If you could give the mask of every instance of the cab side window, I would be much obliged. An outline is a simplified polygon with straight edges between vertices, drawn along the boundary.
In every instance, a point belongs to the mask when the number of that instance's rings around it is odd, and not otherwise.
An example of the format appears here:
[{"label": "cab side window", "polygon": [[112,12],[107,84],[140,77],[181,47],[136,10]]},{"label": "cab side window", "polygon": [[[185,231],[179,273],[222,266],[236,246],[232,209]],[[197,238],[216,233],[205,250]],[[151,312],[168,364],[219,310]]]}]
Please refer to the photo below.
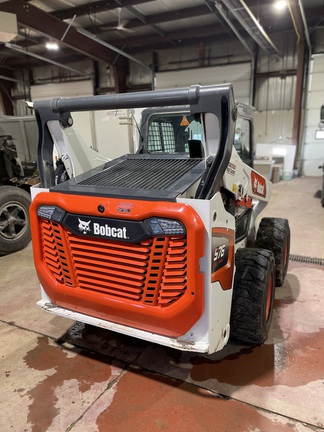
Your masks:
[{"label": "cab side window", "polygon": [[176,153],[182,153],[189,154],[189,149],[188,140],[197,139],[202,139],[202,128],[201,123],[193,118],[190,114],[178,113],[162,114],[155,114],[150,117],[148,127],[147,150],[151,153],[167,153],[171,154]]},{"label": "cab side window", "polygon": [[238,118],[236,121],[235,127],[234,142],[234,146],[238,154],[242,158],[243,162],[251,166],[252,161],[251,158],[250,148],[251,132],[251,125],[249,120],[242,118]]}]

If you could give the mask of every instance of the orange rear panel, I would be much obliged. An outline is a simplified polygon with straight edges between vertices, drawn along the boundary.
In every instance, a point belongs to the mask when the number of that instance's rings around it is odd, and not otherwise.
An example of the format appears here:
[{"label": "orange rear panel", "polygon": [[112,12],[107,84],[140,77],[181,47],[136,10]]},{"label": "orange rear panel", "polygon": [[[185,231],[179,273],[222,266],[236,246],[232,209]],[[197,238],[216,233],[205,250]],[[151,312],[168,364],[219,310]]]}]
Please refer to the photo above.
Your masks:
[{"label": "orange rear panel", "polygon": [[[111,199],[99,197],[89,197],[47,192],[38,194],[32,203],[30,211],[35,264],[39,279],[45,291],[52,301],[59,306],[102,319],[171,337],[177,337],[187,332],[202,314],[204,299],[204,278],[199,269],[199,259],[204,255],[204,229],[202,221],[194,210],[188,205],[177,203]],[[37,208],[41,205],[55,205],[70,213],[96,217],[101,216],[123,220],[138,221],[153,217],[160,217],[178,220],[186,226],[186,235],[164,236],[151,237],[138,243],[123,242],[109,239],[74,234],[60,223],[37,216]],[[99,205],[105,208],[104,214],[98,214]]]}]

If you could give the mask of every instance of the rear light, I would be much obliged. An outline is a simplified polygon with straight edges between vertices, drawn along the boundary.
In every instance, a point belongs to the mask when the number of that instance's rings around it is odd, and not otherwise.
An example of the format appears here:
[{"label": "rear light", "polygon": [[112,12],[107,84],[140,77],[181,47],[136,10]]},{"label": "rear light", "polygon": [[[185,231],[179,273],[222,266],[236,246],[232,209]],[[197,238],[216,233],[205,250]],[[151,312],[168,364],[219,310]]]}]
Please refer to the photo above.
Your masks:
[{"label": "rear light", "polygon": [[154,236],[159,235],[164,235],[168,236],[175,235],[184,235],[186,234],[186,230],[183,224],[180,222],[176,220],[170,219],[156,218],[152,218],[147,220],[146,221],[150,229],[150,230]]},{"label": "rear light", "polygon": [[42,205],[37,208],[37,215],[42,218],[48,220],[49,220],[60,223],[63,219],[65,214],[65,211],[59,207],[55,206],[48,206]]}]

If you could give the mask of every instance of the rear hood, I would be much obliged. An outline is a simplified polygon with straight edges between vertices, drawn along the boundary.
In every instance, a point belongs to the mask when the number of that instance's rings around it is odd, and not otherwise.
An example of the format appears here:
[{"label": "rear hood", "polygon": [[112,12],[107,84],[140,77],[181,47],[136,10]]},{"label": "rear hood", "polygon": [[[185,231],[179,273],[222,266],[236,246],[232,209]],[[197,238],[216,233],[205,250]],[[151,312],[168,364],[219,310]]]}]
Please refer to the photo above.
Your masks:
[{"label": "rear hood", "polygon": [[205,170],[205,161],[201,159],[196,159],[172,155],[126,155],[121,157],[56,186],[50,189],[50,191],[86,195],[153,200],[165,200],[174,201],[178,195],[183,193],[193,184],[200,179]]}]

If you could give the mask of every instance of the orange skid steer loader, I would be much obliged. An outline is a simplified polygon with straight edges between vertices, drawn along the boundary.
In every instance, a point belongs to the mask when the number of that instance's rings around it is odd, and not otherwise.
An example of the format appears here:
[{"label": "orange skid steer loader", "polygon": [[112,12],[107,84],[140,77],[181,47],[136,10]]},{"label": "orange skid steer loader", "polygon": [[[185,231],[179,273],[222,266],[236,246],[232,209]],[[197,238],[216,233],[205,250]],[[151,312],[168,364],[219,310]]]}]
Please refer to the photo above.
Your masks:
[{"label": "orange skid steer loader", "polygon": [[[216,85],[206,87],[194,86],[184,89],[41,101],[34,104],[39,130],[38,162],[41,184],[33,187],[30,214],[35,265],[41,285],[41,299],[37,304],[47,311],[71,319],[182,350],[213,353],[223,348],[230,336],[244,342],[261,344],[266,340],[271,323],[275,286],[283,284],[288,265],[290,236],[288,221],[284,219],[263,218],[257,233],[255,227],[256,218],[268,202],[271,192],[271,183],[242,161],[237,141],[238,122],[244,119],[250,124],[250,134],[244,136],[252,146],[252,108],[235,102],[231,85]],[[70,112],[109,109],[141,108],[164,107],[166,112],[177,107],[180,113],[186,109],[200,132],[193,134],[188,121],[182,121],[182,145],[169,150],[151,149],[157,125],[153,122],[141,139],[138,151],[103,163],[81,146],[76,150],[71,131],[72,119]],[[53,148],[58,154],[57,169],[53,162]],[[175,142],[179,139],[178,128],[172,135]],[[166,119],[161,127],[171,129]]]}]

